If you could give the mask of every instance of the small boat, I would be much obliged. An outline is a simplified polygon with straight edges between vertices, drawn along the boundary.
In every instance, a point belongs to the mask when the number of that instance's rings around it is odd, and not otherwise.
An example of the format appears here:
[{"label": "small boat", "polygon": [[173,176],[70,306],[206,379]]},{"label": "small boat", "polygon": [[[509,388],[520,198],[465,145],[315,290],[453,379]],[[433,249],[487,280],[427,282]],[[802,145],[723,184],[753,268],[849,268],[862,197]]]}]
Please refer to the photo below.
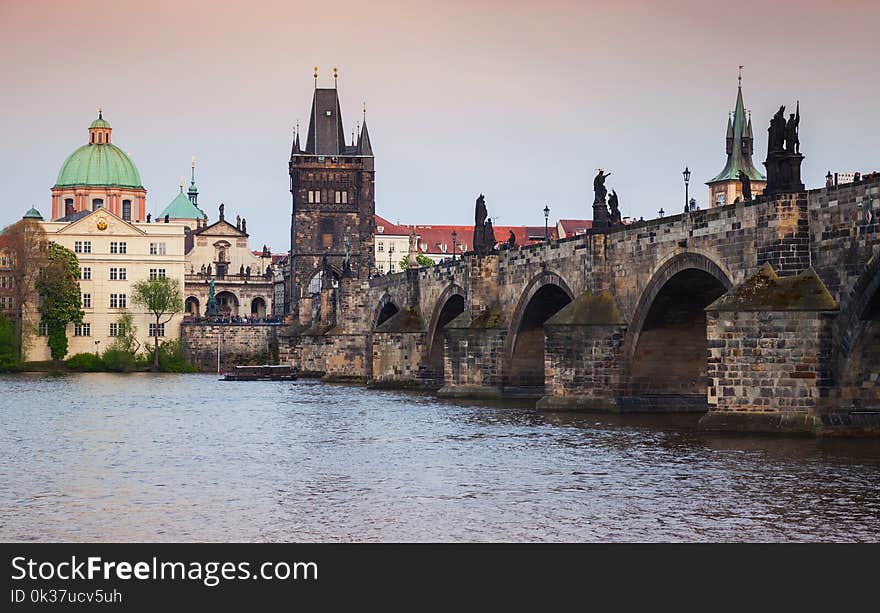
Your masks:
[{"label": "small boat", "polygon": [[297,380],[296,370],[289,365],[264,365],[262,366],[234,366],[232,371],[223,373],[223,380],[228,381],[288,381]]}]

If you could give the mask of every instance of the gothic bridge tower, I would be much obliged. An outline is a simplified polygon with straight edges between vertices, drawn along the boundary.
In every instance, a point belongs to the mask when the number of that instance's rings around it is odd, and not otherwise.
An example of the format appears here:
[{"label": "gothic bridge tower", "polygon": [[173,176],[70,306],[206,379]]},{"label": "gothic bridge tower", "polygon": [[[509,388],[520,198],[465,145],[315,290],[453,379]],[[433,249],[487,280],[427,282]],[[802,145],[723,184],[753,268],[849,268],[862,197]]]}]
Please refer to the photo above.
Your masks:
[{"label": "gothic bridge tower", "polygon": [[299,128],[295,134],[289,163],[290,189],[292,196],[290,275],[286,280],[291,314],[297,318],[304,299],[311,299],[323,288],[338,284],[342,277],[366,280],[374,270],[373,234],[375,208],[374,185],[374,158],[366,123],[365,115],[356,140],[346,143],[334,68],[334,88],[318,88],[316,68],[314,90],[305,148],[301,148]]},{"label": "gothic bridge tower", "polygon": [[742,87],[742,74],[739,75],[737,97],[734,110],[729,117],[726,134],[726,148],[727,160],[725,166],[719,174],[707,183],[709,190],[709,206],[712,207],[730,204],[743,197],[739,174],[740,170],[749,177],[753,196],[763,193],[767,179],[754,165],[752,158],[754,151],[754,140],[751,119],[746,113],[743,100]]}]

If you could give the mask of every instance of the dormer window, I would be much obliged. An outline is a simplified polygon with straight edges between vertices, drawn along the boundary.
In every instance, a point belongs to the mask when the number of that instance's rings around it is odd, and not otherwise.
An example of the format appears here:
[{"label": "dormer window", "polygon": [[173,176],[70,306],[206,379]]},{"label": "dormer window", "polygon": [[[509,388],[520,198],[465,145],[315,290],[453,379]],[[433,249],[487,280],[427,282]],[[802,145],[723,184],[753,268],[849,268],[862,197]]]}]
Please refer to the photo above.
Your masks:
[{"label": "dormer window", "polygon": [[378,226],[377,227],[377,232],[381,234],[384,234],[384,226],[380,225]]}]

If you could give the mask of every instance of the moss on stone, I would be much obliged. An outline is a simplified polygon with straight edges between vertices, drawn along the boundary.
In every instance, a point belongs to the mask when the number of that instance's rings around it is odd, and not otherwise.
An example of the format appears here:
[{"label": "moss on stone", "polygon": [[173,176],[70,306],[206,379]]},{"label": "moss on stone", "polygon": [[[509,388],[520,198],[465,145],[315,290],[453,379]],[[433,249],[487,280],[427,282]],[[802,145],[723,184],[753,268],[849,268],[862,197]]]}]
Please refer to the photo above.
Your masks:
[{"label": "moss on stone", "polygon": [[773,268],[769,263],[765,263],[756,274],[750,277],[708,306],[706,310],[715,311],[832,311],[837,309],[838,305],[821,279],[813,269],[809,268],[795,276],[779,277]]},{"label": "moss on stone", "polygon": [[418,307],[414,308],[405,308],[400,310],[387,320],[377,327],[375,331],[381,333],[403,333],[424,332],[425,328],[424,321]]},{"label": "moss on stone", "polygon": [[616,304],[612,294],[607,290],[598,294],[588,291],[583,293],[547,320],[546,325],[621,325],[626,323]]},{"label": "moss on stone", "polygon": [[472,318],[467,310],[466,310],[446,325],[448,329],[506,329],[506,319],[503,310],[497,301],[480,312],[476,317]]}]

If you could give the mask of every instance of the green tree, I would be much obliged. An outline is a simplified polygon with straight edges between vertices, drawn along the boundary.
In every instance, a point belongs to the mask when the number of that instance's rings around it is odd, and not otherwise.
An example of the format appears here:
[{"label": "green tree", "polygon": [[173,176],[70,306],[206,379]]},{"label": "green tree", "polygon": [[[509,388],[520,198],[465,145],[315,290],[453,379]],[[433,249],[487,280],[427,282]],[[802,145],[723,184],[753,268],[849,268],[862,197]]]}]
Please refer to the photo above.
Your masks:
[{"label": "green tree", "polygon": [[18,349],[16,353],[19,361],[37,330],[35,323],[38,301],[34,294],[36,281],[40,272],[46,265],[49,242],[40,222],[34,219],[21,219],[0,231],[0,250],[10,264],[11,272],[6,289],[1,290],[9,302],[7,314],[14,326]]},{"label": "green tree", "polygon": [[67,323],[82,323],[81,293],[79,283],[79,263],[75,253],[64,247],[52,242],[48,249],[47,262],[37,277],[36,286],[40,299],[39,311],[43,322],[47,325],[49,334],[49,345],[53,360],[62,360],[67,353],[68,344],[66,334]]},{"label": "green tree", "polygon": [[[159,327],[170,321],[175,315],[183,310],[183,302],[182,291],[179,280],[169,277],[158,277],[160,278],[139,281],[133,285],[133,302],[143,307],[155,317],[156,329],[154,336],[153,364],[152,371],[159,371],[159,338],[158,331]],[[167,317],[163,322],[162,317]]]},{"label": "green tree", "polygon": [[112,349],[126,352],[135,355],[139,352],[141,345],[137,338],[137,328],[134,324],[133,315],[127,310],[122,312],[116,321],[118,332],[111,346]]},{"label": "green tree", "polygon": [[[420,267],[426,267],[434,265],[434,261],[428,256],[422,253],[418,253],[416,256],[416,261]],[[404,256],[399,263],[399,267],[401,271],[406,270],[409,266],[408,260],[408,256]]]}]

